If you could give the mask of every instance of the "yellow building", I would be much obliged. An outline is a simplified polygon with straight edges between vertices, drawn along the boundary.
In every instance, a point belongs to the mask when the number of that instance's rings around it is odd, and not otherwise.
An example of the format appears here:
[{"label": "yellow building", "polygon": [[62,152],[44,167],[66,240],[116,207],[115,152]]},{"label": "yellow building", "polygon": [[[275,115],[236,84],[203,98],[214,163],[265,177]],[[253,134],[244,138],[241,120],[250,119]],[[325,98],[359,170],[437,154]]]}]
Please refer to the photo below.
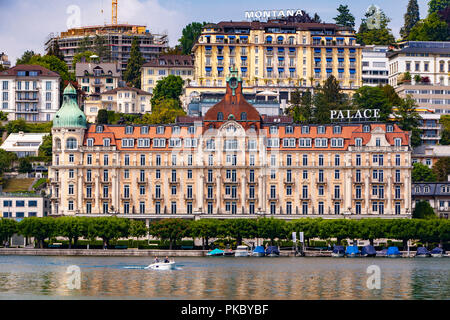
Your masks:
[{"label": "yellow building", "polygon": [[141,87],[145,92],[153,93],[153,90],[156,86],[157,81],[158,81],[169,75],[179,76],[185,81],[185,85],[189,84],[194,78],[194,69],[192,56],[188,55],[163,55],[144,64],[141,69]]},{"label": "yellow building", "polygon": [[309,87],[321,84],[331,75],[335,76],[344,90],[351,93],[362,84],[362,47],[357,44],[354,31],[350,28],[324,23],[303,23],[274,20],[266,22],[224,22],[206,25],[192,50],[195,57],[195,78],[186,91],[187,97],[194,92],[222,92],[226,84],[225,76],[231,66],[237,67],[243,79],[244,93],[253,93],[267,89],[275,89],[278,93],[287,92],[285,98],[290,100],[290,92],[296,87]]}]

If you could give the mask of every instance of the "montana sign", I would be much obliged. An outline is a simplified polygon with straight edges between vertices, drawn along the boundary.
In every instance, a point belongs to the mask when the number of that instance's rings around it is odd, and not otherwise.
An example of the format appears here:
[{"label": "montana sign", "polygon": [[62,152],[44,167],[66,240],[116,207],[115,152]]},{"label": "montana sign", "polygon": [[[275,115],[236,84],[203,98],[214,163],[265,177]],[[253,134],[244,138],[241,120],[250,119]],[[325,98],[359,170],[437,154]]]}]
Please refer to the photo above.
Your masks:
[{"label": "montana sign", "polygon": [[360,110],[331,110],[330,113],[330,119],[333,120],[345,119],[352,120],[370,119],[375,118],[375,119],[379,118],[379,114],[380,110],[378,109],[364,109]]},{"label": "montana sign", "polygon": [[257,18],[255,19],[263,18],[261,19],[270,18],[279,18],[291,16],[301,16],[303,15],[303,11],[298,9],[289,9],[285,10],[263,10],[249,11],[245,11],[245,17],[246,19],[250,19]]}]

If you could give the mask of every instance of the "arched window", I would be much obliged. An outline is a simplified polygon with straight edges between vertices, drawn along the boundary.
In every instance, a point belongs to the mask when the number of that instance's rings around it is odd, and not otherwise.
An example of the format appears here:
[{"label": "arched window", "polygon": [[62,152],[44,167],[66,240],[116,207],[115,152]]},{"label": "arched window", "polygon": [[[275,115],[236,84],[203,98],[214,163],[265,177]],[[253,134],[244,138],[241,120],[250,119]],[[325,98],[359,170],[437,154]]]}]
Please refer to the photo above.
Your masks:
[{"label": "arched window", "polygon": [[74,138],[68,138],[66,142],[66,148],[69,150],[73,150],[77,148],[77,140]]},{"label": "arched window", "polygon": [[368,125],[364,125],[363,128],[363,132],[370,132],[370,126]]},{"label": "arched window", "polygon": [[217,116],[217,120],[220,121],[224,120],[223,119],[223,113],[222,112],[218,112]]},{"label": "arched window", "polygon": [[387,125],[387,132],[393,132],[393,125]]},{"label": "arched window", "polygon": [[247,120],[247,113],[246,112],[242,112],[241,115],[241,120]]}]

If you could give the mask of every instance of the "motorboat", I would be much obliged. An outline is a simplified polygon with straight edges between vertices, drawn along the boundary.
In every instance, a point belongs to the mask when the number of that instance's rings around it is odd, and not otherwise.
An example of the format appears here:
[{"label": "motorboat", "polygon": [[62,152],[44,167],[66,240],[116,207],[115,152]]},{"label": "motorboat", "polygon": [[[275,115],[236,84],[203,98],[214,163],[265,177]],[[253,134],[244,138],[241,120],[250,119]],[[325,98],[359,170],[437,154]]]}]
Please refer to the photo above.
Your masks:
[{"label": "motorboat", "polygon": [[233,256],[234,254],[234,253],[232,249],[225,249],[223,253],[223,256]]},{"label": "motorboat", "polygon": [[417,247],[416,255],[414,256],[419,257],[430,257],[431,255],[427,248],[423,247],[419,247],[418,249]]},{"label": "motorboat", "polygon": [[266,256],[273,257],[278,257],[280,254],[280,252],[277,246],[268,246],[265,252],[266,254]]},{"label": "motorboat", "polygon": [[257,257],[261,257],[265,256],[265,251],[263,246],[258,246],[253,250],[252,255],[253,256]]},{"label": "motorboat", "polygon": [[248,247],[244,245],[240,245],[239,247],[238,245],[235,251],[235,257],[245,257],[249,256],[249,252]]},{"label": "motorboat", "polygon": [[361,255],[365,257],[375,257],[377,253],[376,252],[375,248],[371,245],[365,245],[361,250]]},{"label": "motorboat", "polygon": [[398,247],[390,246],[392,247],[388,247],[386,254],[387,257],[392,258],[402,257],[402,255],[399,250]]},{"label": "motorboat", "polygon": [[145,268],[145,269],[160,270],[172,270],[176,269],[175,265],[175,261],[171,261],[167,262],[156,262],[146,267]]},{"label": "motorboat", "polygon": [[387,249],[383,249],[381,250],[376,252],[376,256],[382,257],[386,257],[387,255]]},{"label": "motorboat", "polygon": [[344,246],[335,245],[331,254],[332,257],[344,257],[345,255],[345,251]]},{"label": "motorboat", "polygon": [[431,257],[437,257],[435,258],[439,257],[437,258],[443,257],[445,253],[443,249],[438,247],[437,247],[430,251]]},{"label": "motorboat", "polygon": [[224,255],[224,251],[220,249],[215,249],[207,253],[207,256],[222,256]]},{"label": "motorboat", "polygon": [[352,245],[354,246],[347,246],[346,251],[345,253],[346,257],[359,257],[361,253],[356,245]]}]

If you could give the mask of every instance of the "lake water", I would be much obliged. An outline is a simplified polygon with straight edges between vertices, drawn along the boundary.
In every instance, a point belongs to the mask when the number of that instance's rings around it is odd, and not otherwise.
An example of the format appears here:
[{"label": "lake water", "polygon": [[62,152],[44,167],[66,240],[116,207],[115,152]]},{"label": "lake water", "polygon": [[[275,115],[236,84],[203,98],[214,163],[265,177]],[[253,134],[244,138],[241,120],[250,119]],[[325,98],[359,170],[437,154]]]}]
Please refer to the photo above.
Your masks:
[{"label": "lake water", "polygon": [[[153,259],[141,257],[51,257],[29,256],[0,256],[0,299],[209,299],[352,299],[450,299],[450,258],[402,258],[398,259],[380,258],[329,258],[295,257],[262,258],[250,257],[176,257],[178,269],[169,271],[143,269]],[[371,265],[379,266],[381,273],[381,289],[368,289],[366,284],[369,276],[366,268]],[[67,266],[78,265],[81,271],[81,289],[68,289],[69,275]]]}]

